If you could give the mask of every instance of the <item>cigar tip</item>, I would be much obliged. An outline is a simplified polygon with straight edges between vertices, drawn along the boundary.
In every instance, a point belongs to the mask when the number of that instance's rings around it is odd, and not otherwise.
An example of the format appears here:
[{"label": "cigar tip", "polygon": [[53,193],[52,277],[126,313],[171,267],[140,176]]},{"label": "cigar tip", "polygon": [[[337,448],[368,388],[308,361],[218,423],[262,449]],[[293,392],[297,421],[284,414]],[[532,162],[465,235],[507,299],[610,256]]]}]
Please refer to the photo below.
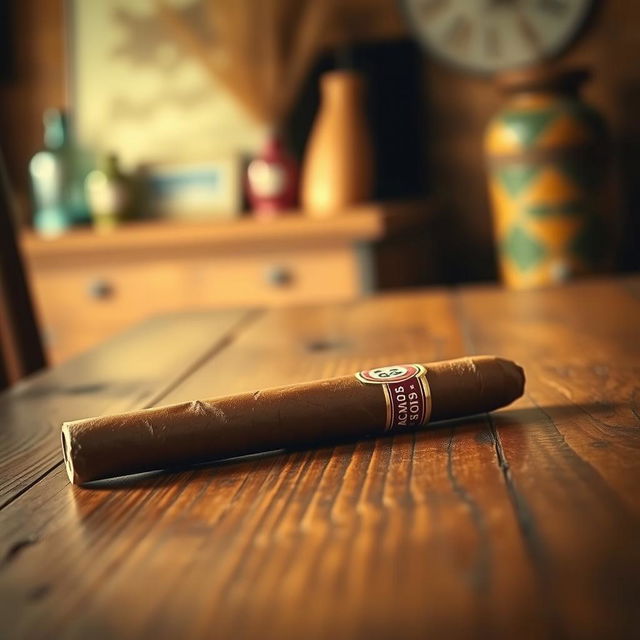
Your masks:
[{"label": "cigar tip", "polygon": [[69,429],[68,423],[63,423],[61,433],[61,440],[63,457],[66,471],[69,479],[72,484],[77,484],[78,483],[73,463],[73,460],[71,448],[72,438]]},{"label": "cigar tip", "polygon": [[520,397],[524,392],[526,378],[525,377],[524,369],[514,361],[499,357],[494,358],[499,364],[506,378],[509,382],[514,395],[513,399]]}]

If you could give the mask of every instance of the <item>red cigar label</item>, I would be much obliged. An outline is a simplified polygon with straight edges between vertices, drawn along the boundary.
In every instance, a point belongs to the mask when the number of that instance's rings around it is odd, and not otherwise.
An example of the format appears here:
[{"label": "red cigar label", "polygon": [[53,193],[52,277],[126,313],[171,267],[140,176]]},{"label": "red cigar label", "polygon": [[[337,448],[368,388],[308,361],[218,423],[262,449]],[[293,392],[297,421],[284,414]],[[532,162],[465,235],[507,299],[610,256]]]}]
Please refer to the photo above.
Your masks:
[{"label": "red cigar label", "polygon": [[431,413],[431,396],[429,386],[425,376],[427,368],[418,364],[405,364],[377,368],[363,371],[356,374],[356,378],[362,383],[381,385],[385,396],[387,414],[385,430],[408,428],[416,428],[427,423]]}]

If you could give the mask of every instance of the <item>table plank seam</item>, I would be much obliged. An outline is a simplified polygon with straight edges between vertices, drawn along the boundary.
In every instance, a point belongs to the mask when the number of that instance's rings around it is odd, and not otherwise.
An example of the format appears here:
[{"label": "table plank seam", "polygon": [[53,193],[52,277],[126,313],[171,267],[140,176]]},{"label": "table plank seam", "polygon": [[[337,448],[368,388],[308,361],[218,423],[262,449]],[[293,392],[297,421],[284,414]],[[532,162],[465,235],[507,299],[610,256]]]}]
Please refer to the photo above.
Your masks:
[{"label": "table plank seam", "polygon": [[[485,416],[493,442],[496,458],[496,462],[500,471],[519,530],[522,536],[525,549],[536,575],[543,578],[544,574],[540,576],[540,570],[544,568],[546,553],[544,549],[544,545],[535,525],[533,517],[526,501],[516,486],[512,476],[510,466],[497,429],[491,414],[487,412]],[[458,319],[458,323],[461,331],[463,343],[468,353],[476,353],[468,318],[465,312],[460,289],[455,289],[452,293],[454,313]]]},{"label": "table plank seam", "polygon": [[547,565],[545,546],[535,524],[535,520],[526,501],[515,485],[510,466],[507,458],[496,426],[491,414],[487,414],[486,419],[489,427],[498,463],[516,519],[520,531],[525,542],[525,547],[537,571]]},{"label": "table plank seam", "polygon": [[[530,394],[524,394],[544,417],[547,422],[555,431],[560,436],[563,446],[575,457],[577,462],[581,465],[582,470],[586,470],[594,476],[608,495],[609,504],[616,507],[629,520],[634,521],[635,517],[628,509],[623,502],[619,500],[617,495],[600,471],[573,448],[567,440],[565,436],[551,416]],[[588,411],[583,410],[588,418],[592,418]],[[575,405],[581,409],[583,408],[579,405]],[[598,421],[593,420],[597,425]]]},{"label": "table plank seam", "polygon": [[479,551],[476,555],[471,576],[474,588],[481,592],[487,589],[490,583],[491,557],[490,542],[487,529],[487,524],[482,512],[477,503],[459,480],[454,470],[452,453],[454,440],[456,433],[456,427],[452,426],[447,444],[447,461],[446,466],[447,476],[453,492],[467,508],[472,522],[478,534],[479,541],[478,545]]},{"label": "table plank seam", "polygon": [[[549,600],[547,596],[551,582],[548,553],[546,546],[536,524],[534,517],[528,502],[518,488],[512,474],[510,464],[503,446],[498,430],[491,413],[486,413],[485,418],[491,435],[496,461],[508,498],[508,502],[514,516],[527,558],[537,582],[538,598],[548,624],[555,634],[560,636],[566,634],[555,606]],[[474,343],[469,319],[465,311],[461,289],[455,289],[452,294],[454,313],[457,318],[466,352],[470,354],[477,353]],[[525,390],[524,397],[529,397]]]}]

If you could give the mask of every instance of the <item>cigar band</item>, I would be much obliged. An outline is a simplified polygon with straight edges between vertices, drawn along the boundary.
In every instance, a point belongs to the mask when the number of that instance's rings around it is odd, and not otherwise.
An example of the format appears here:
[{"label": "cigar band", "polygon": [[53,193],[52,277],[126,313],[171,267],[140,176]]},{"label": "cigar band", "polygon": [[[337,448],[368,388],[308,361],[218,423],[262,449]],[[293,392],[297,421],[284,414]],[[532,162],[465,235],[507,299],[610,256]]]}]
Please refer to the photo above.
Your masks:
[{"label": "cigar band", "polygon": [[424,366],[417,364],[406,364],[378,368],[359,372],[356,377],[361,383],[381,385],[385,396],[386,408],[386,421],[385,430],[389,430],[401,428],[414,428],[427,424],[431,413],[431,398],[430,389],[425,375],[426,371]]}]

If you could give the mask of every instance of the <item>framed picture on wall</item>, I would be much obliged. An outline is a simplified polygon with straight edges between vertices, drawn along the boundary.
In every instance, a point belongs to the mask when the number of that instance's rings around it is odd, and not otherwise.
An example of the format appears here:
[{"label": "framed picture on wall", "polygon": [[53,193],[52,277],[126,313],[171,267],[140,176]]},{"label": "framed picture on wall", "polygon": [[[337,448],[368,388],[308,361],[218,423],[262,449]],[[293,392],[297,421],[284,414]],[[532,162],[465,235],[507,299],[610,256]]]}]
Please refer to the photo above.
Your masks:
[{"label": "framed picture on wall", "polygon": [[242,163],[239,157],[229,158],[203,163],[169,164],[156,164],[145,168],[145,185],[148,206],[153,215],[164,219],[190,221],[209,219],[228,220],[238,217],[242,208]]}]

